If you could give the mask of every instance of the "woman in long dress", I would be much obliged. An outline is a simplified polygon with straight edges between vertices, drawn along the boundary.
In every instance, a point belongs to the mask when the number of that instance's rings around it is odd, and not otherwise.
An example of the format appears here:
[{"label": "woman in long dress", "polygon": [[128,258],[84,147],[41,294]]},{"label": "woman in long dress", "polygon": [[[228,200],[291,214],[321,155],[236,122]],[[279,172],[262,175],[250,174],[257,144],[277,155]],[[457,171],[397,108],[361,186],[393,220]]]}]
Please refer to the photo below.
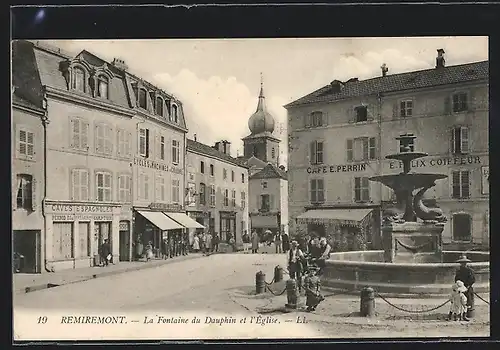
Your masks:
[{"label": "woman in long dress", "polygon": [[200,248],[199,238],[198,235],[194,235],[193,242],[193,246],[192,244],[193,250],[195,253],[199,252]]},{"label": "woman in long dress", "polygon": [[259,237],[256,231],[254,231],[253,230],[251,239],[252,241],[252,253],[257,253],[259,248]]}]

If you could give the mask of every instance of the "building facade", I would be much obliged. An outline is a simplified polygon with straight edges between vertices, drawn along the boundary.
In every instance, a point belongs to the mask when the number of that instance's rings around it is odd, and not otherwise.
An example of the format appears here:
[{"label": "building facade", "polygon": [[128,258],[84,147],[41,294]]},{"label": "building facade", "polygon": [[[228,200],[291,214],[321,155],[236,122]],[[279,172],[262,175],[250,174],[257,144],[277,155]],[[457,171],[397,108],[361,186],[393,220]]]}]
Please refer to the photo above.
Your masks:
[{"label": "building facade", "polygon": [[411,150],[428,153],[427,157],[414,161],[412,165],[415,172],[428,172],[446,174],[449,178],[437,182],[425,195],[427,206],[438,205],[448,218],[443,234],[443,241],[448,249],[480,249],[489,247],[488,89],[488,61],[446,67],[441,53],[434,69],[391,75],[387,75],[387,67],[382,66],[382,76],[362,81],[354,78],[346,82],[336,81],[288,105],[289,155],[288,173],[291,234],[335,232],[333,244],[344,251],[365,248],[379,248],[380,219],[395,202],[393,191],[379,183],[368,181],[369,176],[399,173],[401,164],[384,158],[388,155],[401,151],[397,137],[408,132],[417,136]]},{"label": "building facade", "polygon": [[15,90],[11,98],[13,99],[11,140],[12,158],[12,209],[13,249],[15,266],[14,271],[24,273],[38,273],[42,271],[45,257],[44,245],[42,205],[42,200],[44,193],[44,129],[46,121],[45,111],[17,95]]},{"label": "building facade", "polygon": [[[186,208],[189,216],[209,230],[213,234],[219,234],[220,240],[227,243],[231,237],[235,239],[237,249],[243,246],[242,236],[249,231],[248,209],[249,195],[248,167],[240,160],[230,156],[230,143],[224,140],[217,143],[212,147],[194,140],[187,139],[187,187],[189,191],[189,203]],[[190,230],[190,242],[197,231]]]},{"label": "building facade", "polygon": [[113,264],[139,257],[138,249],[152,243],[156,256],[161,255],[162,241],[169,237],[176,245],[189,226],[198,225],[185,215],[185,135],[187,131],[181,102],[169,94],[130,73],[122,60],[116,59],[110,64],[84,50],[74,58],[61,53],[58,49],[26,41],[18,41],[13,43],[13,65],[18,67],[13,69],[20,92],[26,94],[29,100],[39,103],[50,122],[46,129],[46,139],[40,164],[44,164],[46,174],[42,208],[44,216],[42,239],[45,270],[54,271],[62,269],[94,266],[101,263],[99,255],[102,244],[106,239],[110,244]]}]

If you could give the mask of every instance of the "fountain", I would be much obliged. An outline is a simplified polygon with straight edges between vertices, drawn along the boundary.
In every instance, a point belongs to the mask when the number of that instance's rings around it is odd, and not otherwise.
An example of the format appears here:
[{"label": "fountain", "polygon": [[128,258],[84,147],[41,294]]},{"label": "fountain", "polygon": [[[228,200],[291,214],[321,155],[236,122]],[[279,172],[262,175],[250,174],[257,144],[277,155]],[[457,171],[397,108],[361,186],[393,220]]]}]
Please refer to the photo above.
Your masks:
[{"label": "fountain", "polygon": [[333,253],[328,261],[323,279],[323,285],[358,290],[365,286],[374,287],[377,291],[400,295],[425,295],[448,294],[458,265],[455,260],[464,253],[473,262],[469,265],[475,270],[476,276],[475,292],[489,291],[489,252],[475,252],[443,251],[442,234],[447,220],[440,208],[425,206],[423,199],[424,193],[435,185],[437,180],[446,179],[448,175],[431,173],[416,173],[411,170],[411,162],[429,154],[411,151],[410,145],[416,137],[411,134],[404,134],[397,138],[400,142],[402,152],[386,156],[386,159],[398,160],[403,164],[402,173],[370,177],[370,181],[380,182],[394,191],[397,204],[393,214],[384,218],[381,230],[383,251],[361,251]]}]

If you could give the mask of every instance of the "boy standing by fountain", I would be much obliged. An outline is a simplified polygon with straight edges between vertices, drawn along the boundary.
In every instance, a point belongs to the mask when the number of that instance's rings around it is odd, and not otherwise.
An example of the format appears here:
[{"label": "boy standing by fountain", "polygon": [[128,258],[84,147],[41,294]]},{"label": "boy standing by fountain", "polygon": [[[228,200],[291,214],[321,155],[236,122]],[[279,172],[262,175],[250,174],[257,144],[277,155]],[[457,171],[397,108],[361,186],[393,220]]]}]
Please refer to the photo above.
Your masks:
[{"label": "boy standing by fountain", "polygon": [[317,274],[320,268],[317,267],[312,266],[308,268],[307,275],[304,281],[304,286],[306,297],[306,304],[308,312],[314,311],[321,301],[325,300],[324,299],[320,292],[320,279]]},{"label": "boy standing by fountain", "polygon": [[467,307],[467,298],[464,293],[468,290],[467,289],[462,281],[458,280],[452,285],[452,292],[450,298],[451,305],[449,314],[447,320],[451,320],[453,318],[454,321],[461,320],[465,321],[469,321],[466,315]]}]

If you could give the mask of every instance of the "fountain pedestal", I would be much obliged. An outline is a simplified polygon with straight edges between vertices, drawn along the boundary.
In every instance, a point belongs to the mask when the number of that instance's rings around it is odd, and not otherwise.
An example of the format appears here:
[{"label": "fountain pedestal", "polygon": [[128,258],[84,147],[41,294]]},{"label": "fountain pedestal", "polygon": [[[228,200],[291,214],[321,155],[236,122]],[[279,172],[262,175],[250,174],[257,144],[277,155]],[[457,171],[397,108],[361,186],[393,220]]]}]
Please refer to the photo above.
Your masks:
[{"label": "fountain pedestal", "polygon": [[440,263],[443,261],[442,252],[442,233],[444,228],[443,224],[415,222],[406,222],[402,223],[390,223],[382,226],[382,240],[384,252],[384,261],[392,263]]}]

